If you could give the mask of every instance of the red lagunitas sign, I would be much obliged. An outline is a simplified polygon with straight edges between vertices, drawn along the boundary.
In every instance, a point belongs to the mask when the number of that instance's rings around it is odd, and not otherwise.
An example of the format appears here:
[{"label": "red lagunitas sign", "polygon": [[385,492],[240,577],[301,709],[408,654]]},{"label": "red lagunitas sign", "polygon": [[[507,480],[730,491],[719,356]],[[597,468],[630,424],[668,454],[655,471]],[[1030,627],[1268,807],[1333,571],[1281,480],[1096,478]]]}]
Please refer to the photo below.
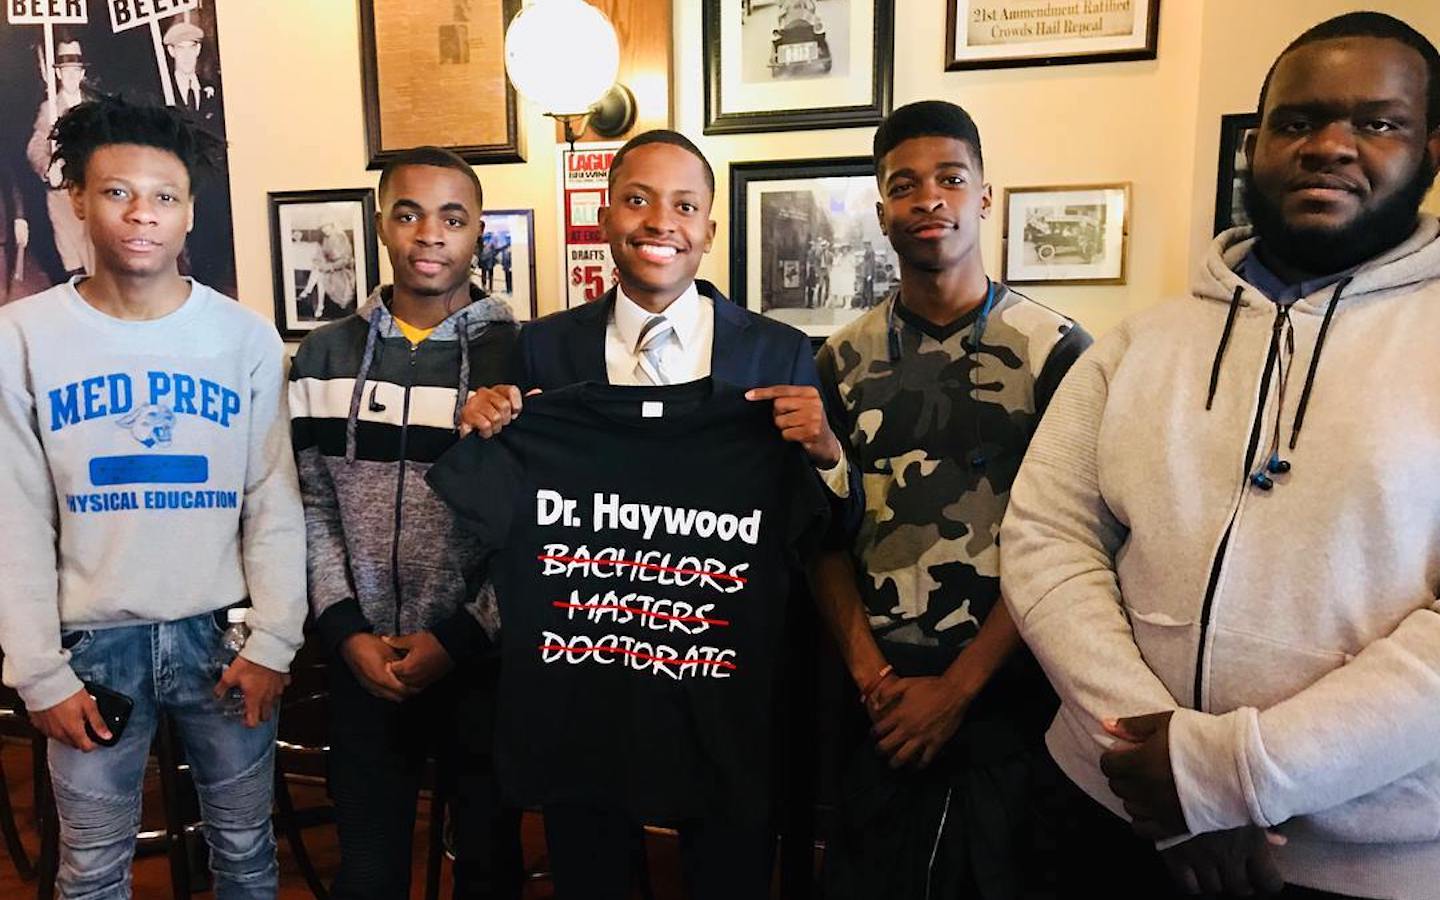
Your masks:
[{"label": "red lagunitas sign", "polygon": [[567,307],[577,306],[600,298],[617,280],[609,248],[601,236],[598,221],[599,210],[608,203],[608,174],[618,143],[578,145],[575,149],[562,149],[560,180],[561,207],[563,212],[561,224]]}]

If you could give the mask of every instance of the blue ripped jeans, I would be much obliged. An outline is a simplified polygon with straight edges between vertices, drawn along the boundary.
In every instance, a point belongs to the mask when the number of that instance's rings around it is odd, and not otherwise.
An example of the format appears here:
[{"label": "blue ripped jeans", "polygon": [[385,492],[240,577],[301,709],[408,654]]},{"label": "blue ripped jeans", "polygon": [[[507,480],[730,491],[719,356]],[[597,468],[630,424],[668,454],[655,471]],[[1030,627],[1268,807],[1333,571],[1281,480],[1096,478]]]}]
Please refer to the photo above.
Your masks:
[{"label": "blue ripped jeans", "polygon": [[226,717],[212,693],[217,677],[213,661],[225,624],[208,613],[171,622],[64,633],[63,643],[71,652],[71,665],[79,677],[131,697],[135,704],[127,727],[117,745],[84,753],[53,740],[49,742],[49,764],[60,821],[59,895],[66,900],[111,900],[131,897],[131,865],[141,818],[142,782],[149,749],[162,710],[173,718],[197,787],[217,900],[253,900],[276,897],[278,883],[276,849],[270,820],[276,717],[251,730],[240,718]]}]

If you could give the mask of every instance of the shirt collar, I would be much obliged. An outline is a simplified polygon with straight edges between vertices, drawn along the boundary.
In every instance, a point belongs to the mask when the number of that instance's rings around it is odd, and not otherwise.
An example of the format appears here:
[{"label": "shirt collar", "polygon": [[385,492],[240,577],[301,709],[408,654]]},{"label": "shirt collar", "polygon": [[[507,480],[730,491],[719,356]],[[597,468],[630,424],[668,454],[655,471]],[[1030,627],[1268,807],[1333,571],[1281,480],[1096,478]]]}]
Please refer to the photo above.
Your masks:
[{"label": "shirt collar", "polygon": [[[694,338],[701,311],[701,300],[694,281],[668,306],[663,314],[672,327],[682,349],[687,349]],[[637,304],[626,295],[621,287],[617,286],[612,319],[616,333],[627,348],[634,349],[644,323],[654,315]]]},{"label": "shirt collar", "polygon": [[1344,279],[1354,272],[1354,267],[1338,273],[1326,275],[1292,284],[1285,281],[1259,259],[1258,242],[1236,267],[1235,273],[1278,305],[1290,305]]}]

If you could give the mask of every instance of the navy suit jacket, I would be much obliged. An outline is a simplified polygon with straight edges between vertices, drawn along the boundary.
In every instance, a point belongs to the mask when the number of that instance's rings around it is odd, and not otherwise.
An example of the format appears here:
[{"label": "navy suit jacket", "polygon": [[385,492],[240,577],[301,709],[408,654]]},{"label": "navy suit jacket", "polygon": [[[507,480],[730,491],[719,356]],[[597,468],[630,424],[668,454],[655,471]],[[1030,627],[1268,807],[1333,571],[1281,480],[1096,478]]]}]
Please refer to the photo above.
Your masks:
[{"label": "navy suit jacket", "polygon": [[[809,338],[796,328],[736,306],[707,281],[696,280],[697,291],[714,303],[714,326],[711,371],[712,377],[744,389],[777,385],[820,385]],[[546,390],[586,381],[609,383],[605,357],[606,333],[616,297],[614,288],[600,299],[581,307],[565,310],[526,324],[521,330],[514,358],[513,383],[525,391],[535,388]]]}]

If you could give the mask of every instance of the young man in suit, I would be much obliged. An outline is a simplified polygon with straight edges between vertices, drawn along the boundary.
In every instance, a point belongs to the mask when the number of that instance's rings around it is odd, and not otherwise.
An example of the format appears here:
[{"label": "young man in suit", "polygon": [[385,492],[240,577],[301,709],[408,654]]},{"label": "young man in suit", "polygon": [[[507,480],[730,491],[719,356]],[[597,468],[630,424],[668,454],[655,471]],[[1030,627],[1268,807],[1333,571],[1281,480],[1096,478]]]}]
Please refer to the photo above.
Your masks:
[{"label": "young man in suit", "polygon": [[[616,153],[609,176],[610,205],[600,210],[600,225],[611,247],[619,277],[618,285],[595,303],[555,314],[523,327],[516,345],[512,383],[474,391],[463,412],[463,423],[490,438],[521,414],[524,394],[586,381],[625,385],[676,384],[712,376],[747,390],[749,400],[773,403],[774,422],[785,440],[801,444],[837,499],[853,497],[844,457],[822,409],[818,376],[808,338],[795,328],[735,306],[711,284],[695,278],[701,259],[710,248],[716,227],[710,216],[714,190],[713,171],[696,146],[677,132],[658,130],[636,136]],[[558,897],[624,896],[636,825],[612,810],[567,805],[546,808],[547,841]],[[681,832],[687,880],[700,896],[768,897],[772,842],[770,830],[709,821]]]},{"label": "young man in suit", "polygon": [[[714,191],[713,169],[693,143],[677,132],[655,129],[632,138],[615,155],[609,177],[610,206],[601,209],[599,223],[611,247],[620,283],[596,302],[551,315],[523,328],[516,350],[512,384],[474,391],[466,405],[462,423],[489,438],[521,413],[524,393],[590,380],[616,384],[678,383],[712,376],[748,389],[749,400],[773,401],[776,424],[785,439],[801,444],[838,497],[848,494],[840,445],[828,426],[820,398],[818,378],[808,337],[796,329],[734,305],[709,282],[695,279],[702,257],[711,248],[716,226],[710,215]],[[648,356],[661,360],[657,371],[642,362]]]}]

